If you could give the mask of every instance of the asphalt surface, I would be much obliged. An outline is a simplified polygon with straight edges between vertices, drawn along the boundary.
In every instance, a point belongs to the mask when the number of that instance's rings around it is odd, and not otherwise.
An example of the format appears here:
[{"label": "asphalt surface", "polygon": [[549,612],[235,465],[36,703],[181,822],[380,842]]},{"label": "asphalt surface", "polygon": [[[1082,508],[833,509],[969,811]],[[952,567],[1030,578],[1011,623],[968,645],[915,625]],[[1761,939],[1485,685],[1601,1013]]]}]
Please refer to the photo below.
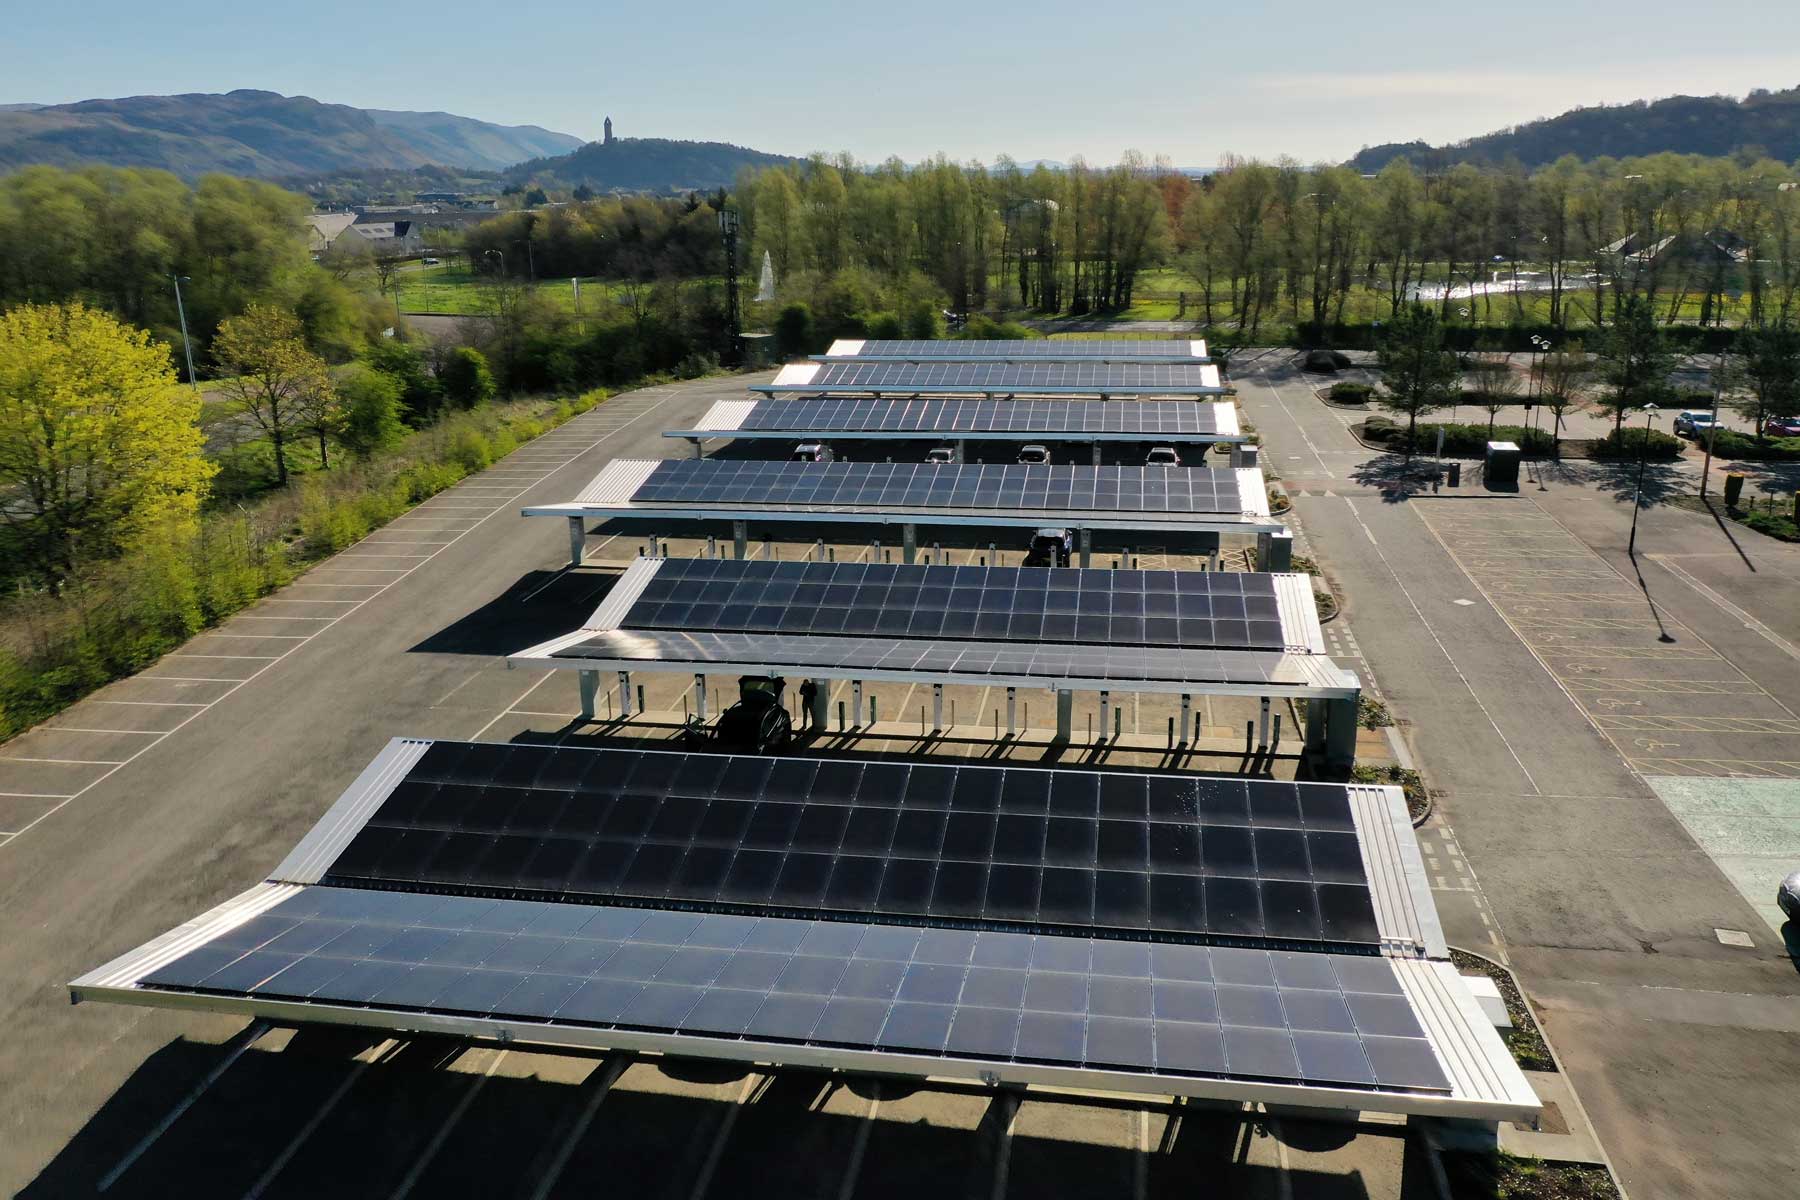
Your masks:
[{"label": "asphalt surface", "polygon": [[[509,671],[497,659],[535,612],[520,598],[556,581],[567,547],[562,523],[519,518],[521,504],[566,499],[611,457],[668,454],[661,430],[690,420],[744,383],[726,378],[626,394],[560,428],[312,570],[292,587],[0,749],[0,1011],[9,1035],[0,1047],[0,1193],[36,1196],[574,1195],[604,1184],[630,1195],[981,1196],[1064,1194],[1187,1195],[1202,1182],[1269,1199],[1430,1194],[1418,1144],[1395,1122],[1326,1123],[1203,1105],[1100,1100],[739,1069],[672,1060],[628,1061],[315,1028],[267,1030],[224,1016],[67,1002],[67,981],[260,881],[390,737],[571,737],[574,681],[568,673]],[[985,753],[979,725],[945,744],[900,749]],[[672,713],[681,689],[671,681],[649,687],[652,710]],[[595,557],[631,557],[633,539],[591,538]],[[1133,710],[1155,759],[1162,714]],[[1226,728],[1239,719],[1221,708],[1206,717]]]},{"label": "asphalt surface", "polygon": [[[1468,870],[1466,881],[1437,879],[1452,941],[1511,961],[1631,1197],[1776,1197],[1792,1194],[1792,1099],[1800,1068],[1800,979],[1780,933],[1658,793],[1668,778],[1751,779],[1778,789],[1795,774],[1800,661],[1794,653],[1800,556],[1758,535],[1661,503],[1641,511],[1637,558],[1627,556],[1633,483],[1628,469],[1568,471],[1510,492],[1488,492],[1468,473],[1457,490],[1401,485],[1391,463],[1357,445],[1345,426],[1357,417],[1322,405],[1285,353],[1234,361],[1242,406],[1264,434],[1268,462],[1296,497],[1294,518],[1340,591],[1386,697],[1407,729],[1438,806],[1426,836],[1447,838]],[[1800,821],[1765,826],[1767,858],[1800,857]],[[1660,501],[1695,477],[1686,463],[1665,472]],[[1488,917],[1458,901],[1471,887],[1486,903]]]}]

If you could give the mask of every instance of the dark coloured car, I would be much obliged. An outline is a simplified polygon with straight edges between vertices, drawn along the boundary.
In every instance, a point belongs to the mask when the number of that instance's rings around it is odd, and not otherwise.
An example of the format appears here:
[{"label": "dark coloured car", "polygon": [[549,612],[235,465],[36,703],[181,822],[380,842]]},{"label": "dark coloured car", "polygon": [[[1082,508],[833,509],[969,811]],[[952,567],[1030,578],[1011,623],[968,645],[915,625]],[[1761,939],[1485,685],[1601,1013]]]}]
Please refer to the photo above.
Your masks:
[{"label": "dark coloured car", "polygon": [[792,740],[792,721],[782,702],[785,681],[776,677],[746,676],[739,679],[740,699],[720,716],[714,730],[714,738],[721,748],[745,753],[766,754],[776,752]]},{"label": "dark coloured car", "polygon": [[1338,351],[1323,349],[1308,351],[1303,360],[1302,366],[1305,371],[1326,374],[1335,374],[1339,371],[1350,368],[1352,363],[1348,356]]},{"label": "dark coloured car", "polygon": [[1781,438],[1800,437],[1800,417],[1782,417],[1769,419],[1764,425],[1764,436],[1772,438]]}]

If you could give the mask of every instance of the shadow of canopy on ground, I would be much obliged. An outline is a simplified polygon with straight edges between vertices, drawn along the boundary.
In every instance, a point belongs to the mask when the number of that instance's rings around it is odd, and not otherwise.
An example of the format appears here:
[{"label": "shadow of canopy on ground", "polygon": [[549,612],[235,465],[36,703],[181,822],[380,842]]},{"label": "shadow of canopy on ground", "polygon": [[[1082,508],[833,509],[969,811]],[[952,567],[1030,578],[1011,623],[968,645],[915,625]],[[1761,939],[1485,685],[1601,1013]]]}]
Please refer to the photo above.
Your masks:
[{"label": "shadow of canopy on ground", "polygon": [[[757,1072],[717,1062],[580,1055],[545,1056],[514,1047],[512,1069],[495,1071],[492,1048],[435,1037],[408,1037],[389,1050],[379,1032],[301,1026],[281,1049],[253,1046],[195,1095],[195,1088],[224,1063],[234,1046],[175,1039],[150,1056],[23,1191],[26,1200],[93,1194],[104,1180],[108,1197],[240,1197],[260,1187],[265,1196],[389,1196],[410,1181],[413,1196],[577,1196],[604,1190],[636,1198],[748,1195],[905,1198],[1132,1194],[1182,1198],[1203,1190],[1245,1197],[1369,1200],[1365,1171],[1370,1140],[1403,1199],[1435,1197],[1422,1147],[1402,1130],[1246,1114],[1222,1105],[1031,1096],[1024,1101],[1035,1120],[1019,1120],[1020,1093],[808,1071]],[[148,1149],[112,1181],[107,1176],[152,1134]],[[1292,1151],[1310,1162],[1277,1166]]]}]

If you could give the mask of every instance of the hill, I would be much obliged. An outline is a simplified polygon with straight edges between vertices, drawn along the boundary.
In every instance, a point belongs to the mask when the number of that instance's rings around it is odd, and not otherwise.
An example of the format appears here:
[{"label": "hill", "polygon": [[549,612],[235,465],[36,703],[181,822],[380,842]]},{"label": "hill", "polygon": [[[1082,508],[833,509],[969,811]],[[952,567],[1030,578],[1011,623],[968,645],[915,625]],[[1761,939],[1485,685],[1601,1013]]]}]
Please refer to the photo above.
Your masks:
[{"label": "hill", "polygon": [[67,166],[89,163],[164,168],[189,179],[213,171],[269,178],[360,170],[410,169],[430,164],[495,169],[546,153],[580,145],[579,139],[532,126],[507,127],[441,113],[373,111],[262,91],[240,90],[224,94],[190,94],[89,100],[70,104],[0,108],[0,172],[38,163]]},{"label": "hill", "polygon": [[1678,96],[1613,106],[1586,107],[1445,146],[1434,147],[1422,142],[1394,143],[1365,148],[1350,160],[1350,165],[1364,172],[1374,172],[1396,157],[1407,157],[1415,166],[1446,165],[1459,162],[1494,163],[1515,159],[1527,166],[1545,165],[1567,154],[1586,159],[1602,157],[1628,158],[1666,152],[1723,157],[1751,147],[1784,162],[1800,158],[1800,89],[1780,91],[1756,90],[1740,101],[1728,96]]},{"label": "hill", "polygon": [[591,142],[568,154],[524,162],[507,170],[503,176],[509,183],[573,189],[584,185],[598,192],[618,191],[663,193],[706,190],[730,186],[740,168],[787,165],[800,160],[725,143],[685,141],[655,138],[620,138],[610,142]]}]

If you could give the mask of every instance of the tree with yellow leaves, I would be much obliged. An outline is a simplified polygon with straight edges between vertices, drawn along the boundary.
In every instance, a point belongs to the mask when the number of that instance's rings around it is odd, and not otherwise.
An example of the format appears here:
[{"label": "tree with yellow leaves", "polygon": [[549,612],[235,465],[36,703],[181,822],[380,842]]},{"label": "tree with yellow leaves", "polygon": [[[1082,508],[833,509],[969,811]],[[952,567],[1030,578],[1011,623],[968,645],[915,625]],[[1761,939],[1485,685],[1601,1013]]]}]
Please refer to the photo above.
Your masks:
[{"label": "tree with yellow leaves", "polygon": [[325,434],[335,402],[335,393],[327,364],[307,348],[301,324],[293,314],[267,305],[251,304],[241,315],[222,321],[213,344],[213,355],[226,378],[219,388],[236,413],[248,418],[270,438],[275,464],[277,486],[285,486],[289,477],[287,446],[295,436],[308,431],[318,432],[323,463]]},{"label": "tree with yellow leaves", "polygon": [[56,592],[83,561],[110,552],[146,528],[194,518],[216,467],[204,457],[197,396],[177,384],[167,348],[104,312],[76,304],[22,305],[0,315],[0,518],[12,529],[32,571]]}]

